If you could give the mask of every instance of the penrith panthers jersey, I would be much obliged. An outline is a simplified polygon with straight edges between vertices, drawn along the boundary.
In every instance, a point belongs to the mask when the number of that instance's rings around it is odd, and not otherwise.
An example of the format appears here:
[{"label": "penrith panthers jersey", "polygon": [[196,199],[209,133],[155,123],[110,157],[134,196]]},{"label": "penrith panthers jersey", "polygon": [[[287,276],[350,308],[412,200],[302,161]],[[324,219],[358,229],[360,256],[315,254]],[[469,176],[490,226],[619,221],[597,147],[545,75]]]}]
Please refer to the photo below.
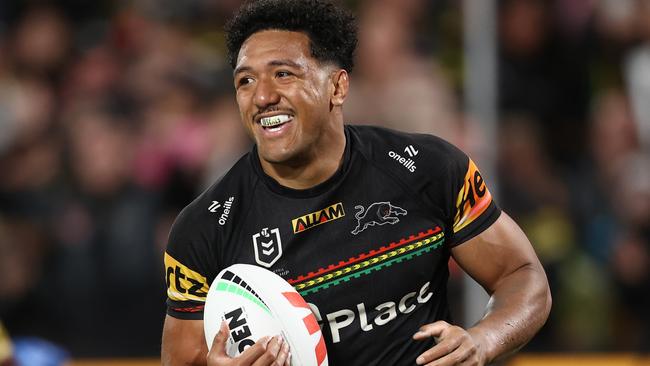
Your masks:
[{"label": "penrith panthers jersey", "polygon": [[375,127],[345,126],[346,145],[344,158],[340,168],[330,179],[310,189],[296,190],[282,186],[263,172],[255,148],[237,162],[230,171],[183,210],[173,226],[165,255],[168,315],[183,319],[202,319],[203,306],[210,284],[221,269],[236,263],[254,264],[271,270],[287,280],[307,301],[321,324],[331,365],[413,365],[417,356],[432,346],[433,342],[413,341],[412,336],[421,325],[440,320],[449,320],[447,297],[448,263],[451,248],[479,234],[493,223],[500,214],[476,165],[461,151],[437,137],[403,133]]}]

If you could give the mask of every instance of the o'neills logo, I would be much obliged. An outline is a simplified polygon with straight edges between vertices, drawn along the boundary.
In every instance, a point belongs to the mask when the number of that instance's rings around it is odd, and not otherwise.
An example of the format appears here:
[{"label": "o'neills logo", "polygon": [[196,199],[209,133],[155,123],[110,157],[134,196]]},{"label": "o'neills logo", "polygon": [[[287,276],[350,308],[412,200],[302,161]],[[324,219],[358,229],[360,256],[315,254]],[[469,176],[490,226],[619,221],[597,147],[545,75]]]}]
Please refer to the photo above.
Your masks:
[{"label": "o'neills logo", "polygon": [[221,226],[225,225],[228,219],[233,203],[235,199],[234,197],[230,197],[224,204],[224,209],[222,213],[219,218],[218,222]]},{"label": "o'neills logo", "polygon": [[342,203],[340,202],[323,209],[294,219],[292,221],[293,233],[299,233],[311,228],[345,216],[345,214]]},{"label": "o'neills logo", "polygon": [[397,153],[393,151],[389,151],[388,153],[389,157],[395,160],[408,169],[411,173],[415,172],[415,171],[417,167],[412,159],[403,157]]}]

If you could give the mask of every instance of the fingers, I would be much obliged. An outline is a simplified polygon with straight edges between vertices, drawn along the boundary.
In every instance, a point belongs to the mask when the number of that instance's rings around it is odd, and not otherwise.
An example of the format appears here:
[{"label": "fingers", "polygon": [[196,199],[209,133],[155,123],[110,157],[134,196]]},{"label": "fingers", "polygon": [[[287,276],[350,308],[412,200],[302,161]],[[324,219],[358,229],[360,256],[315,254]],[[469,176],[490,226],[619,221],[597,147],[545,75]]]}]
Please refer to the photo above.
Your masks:
[{"label": "fingers", "polygon": [[213,339],[212,344],[207,356],[207,363],[209,366],[222,364],[226,361],[230,359],[226,352],[226,343],[229,337],[229,328],[226,322],[222,321],[219,331]]},{"label": "fingers", "polygon": [[434,338],[438,343],[438,338],[442,335],[443,331],[447,329],[452,326],[450,324],[444,321],[438,321],[433,323],[424,325],[413,335],[413,339],[418,340],[425,340],[429,338]]},{"label": "fingers", "polygon": [[466,350],[462,350],[459,347],[457,350],[438,359],[436,359],[426,363],[422,363],[421,365],[428,366],[446,366],[469,365],[479,365],[470,359],[470,355]]},{"label": "fingers", "polygon": [[224,321],[222,321],[219,331],[213,339],[209,354],[213,353],[219,355],[226,355],[226,343],[228,339],[229,335],[229,329],[227,323]]},{"label": "fingers", "polygon": [[[430,366],[445,366],[460,365],[470,357],[471,353],[471,348],[465,346],[461,343],[457,345],[459,346],[454,348],[454,346],[443,342],[437,345],[436,346],[420,355],[416,360],[416,364]],[[441,347],[445,349],[440,348],[436,349],[436,347]]]},{"label": "fingers", "polygon": [[[433,347],[423,353],[415,360],[418,365],[423,365],[427,364],[432,361],[444,358],[444,357],[452,354],[459,348],[461,344],[461,340],[458,338],[450,338],[442,340]],[[442,365],[447,363],[439,363]]]},{"label": "fingers", "polygon": [[288,343],[279,335],[272,337],[262,337],[253,345],[249,347],[237,357],[233,359],[226,354],[226,345],[229,335],[229,329],[226,323],[222,322],[221,326],[219,331],[213,340],[211,349],[208,355],[208,365],[231,365],[234,360],[236,365],[269,366],[290,366],[290,351]]},{"label": "fingers", "polygon": [[291,364],[291,353],[290,350],[287,354],[287,356],[284,366],[290,366]]},{"label": "fingers", "polygon": [[290,357],[289,346],[288,342],[284,341],[281,348],[276,360],[276,364],[279,366],[289,366],[290,364]]},{"label": "fingers", "polygon": [[413,337],[415,340],[423,340],[432,337],[436,339],[436,344],[430,349],[421,354],[416,360],[417,365],[437,366],[460,365],[472,357],[476,350],[476,346],[471,336],[462,328],[451,325],[445,322],[436,322],[422,327]]},{"label": "fingers", "polygon": [[247,348],[238,358],[241,365],[268,365],[271,363],[258,363],[262,357],[266,354],[271,342],[276,337],[270,337],[266,336],[261,338],[252,346]]},{"label": "fingers", "polygon": [[[255,362],[251,365],[256,366],[265,366],[269,365],[278,366],[284,366],[289,350],[288,344],[284,340],[282,336],[278,335],[273,337],[269,340],[263,353],[257,356]],[[257,344],[250,348],[257,346]]]}]

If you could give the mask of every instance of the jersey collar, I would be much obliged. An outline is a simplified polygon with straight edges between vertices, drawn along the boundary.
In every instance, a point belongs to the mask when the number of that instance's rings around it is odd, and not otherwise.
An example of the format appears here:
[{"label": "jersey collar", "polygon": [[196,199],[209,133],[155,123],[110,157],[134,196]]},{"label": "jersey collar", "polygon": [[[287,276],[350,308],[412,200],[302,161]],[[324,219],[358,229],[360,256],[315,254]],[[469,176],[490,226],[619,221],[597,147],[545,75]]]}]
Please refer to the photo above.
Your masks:
[{"label": "jersey collar", "polygon": [[333,175],[325,181],[313,187],[302,190],[290,188],[282,185],[263,171],[259,158],[256,145],[254,145],[252,150],[249,155],[251,164],[253,169],[267,187],[272,191],[283,196],[298,198],[308,198],[317,196],[327,192],[340,183],[349,169],[351,157],[351,150],[352,138],[348,126],[344,126],[344,130],[346,139],[346,145],[344,151],[343,163]]}]

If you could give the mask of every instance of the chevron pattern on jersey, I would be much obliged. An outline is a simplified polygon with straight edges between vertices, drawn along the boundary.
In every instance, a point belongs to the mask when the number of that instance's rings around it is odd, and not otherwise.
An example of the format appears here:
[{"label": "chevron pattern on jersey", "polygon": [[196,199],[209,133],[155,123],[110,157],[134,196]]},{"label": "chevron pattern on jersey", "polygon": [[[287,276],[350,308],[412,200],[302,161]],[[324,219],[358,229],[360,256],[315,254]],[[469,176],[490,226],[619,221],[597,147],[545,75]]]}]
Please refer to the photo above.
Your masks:
[{"label": "chevron pattern on jersey", "polygon": [[412,235],[390,244],[349,259],[309,273],[288,281],[300,294],[304,296],[350,280],[382,269],[431,251],[440,247],[444,242],[444,233],[439,226],[425,232],[421,232],[417,235]]}]

